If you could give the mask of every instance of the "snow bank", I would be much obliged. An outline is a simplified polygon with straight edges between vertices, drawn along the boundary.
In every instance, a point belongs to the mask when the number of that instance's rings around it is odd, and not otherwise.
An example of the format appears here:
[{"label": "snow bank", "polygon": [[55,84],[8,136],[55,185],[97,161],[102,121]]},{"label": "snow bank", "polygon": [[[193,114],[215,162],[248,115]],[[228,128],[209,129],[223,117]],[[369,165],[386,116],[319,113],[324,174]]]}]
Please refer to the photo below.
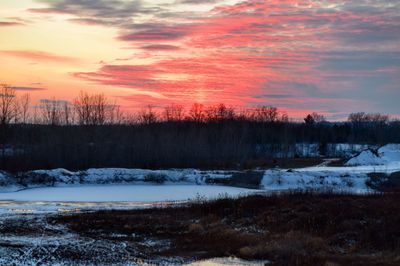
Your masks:
[{"label": "snow bank", "polygon": [[369,149],[362,152],[358,155],[350,159],[346,164],[348,166],[352,166],[375,165],[388,165],[393,164],[400,163],[400,144],[389,144],[380,148],[375,152]]},{"label": "snow bank", "polygon": [[65,169],[43,170],[38,170],[15,174],[10,174],[0,171],[0,192],[15,191],[28,188],[83,185],[132,184],[196,184],[198,185],[214,183],[213,180],[221,180],[231,178],[235,171],[203,171],[192,169],[151,170],[139,169],[107,168],[102,169],[90,169],[83,171],[72,172]]},{"label": "snow bank", "polygon": [[19,189],[20,188],[17,184],[16,181],[12,176],[5,172],[1,171],[0,172],[0,193],[5,192],[14,191]]},{"label": "snow bank", "polygon": [[379,157],[380,157],[387,162],[400,162],[400,144],[389,144],[382,147],[378,150]]},{"label": "snow bank", "polygon": [[339,191],[345,191],[357,193],[370,191],[365,182],[369,179],[366,173],[353,173],[347,172],[325,171],[316,171],[310,168],[309,170],[304,169],[300,171],[277,169],[266,171],[262,183],[263,188],[270,191],[279,190],[316,190]]},{"label": "snow bank", "polygon": [[229,257],[225,258],[217,258],[205,260],[200,261],[191,263],[184,266],[221,266],[225,265],[236,266],[262,266],[266,265],[270,263],[271,262],[266,260],[264,261],[248,261],[233,257]]},{"label": "snow bank", "polygon": [[383,165],[385,162],[379,155],[370,150],[365,150],[358,155],[350,159],[346,164],[348,166],[352,166],[371,165]]},{"label": "snow bank", "polygon": [[44,170],[33,171],[26,174],[27,178],[47,177],[54,185],[73,184],[130,184],[143,182],[154,183],[176,183],[199,184],[205,184],[208,179],[217,179],[230,178],[234,172],[224,171],[203,171],[192,169],[151,170],[141,169],[108,168],[102,168],[100,169],[89,169],[85,171],[72,172],[64,169]]}]

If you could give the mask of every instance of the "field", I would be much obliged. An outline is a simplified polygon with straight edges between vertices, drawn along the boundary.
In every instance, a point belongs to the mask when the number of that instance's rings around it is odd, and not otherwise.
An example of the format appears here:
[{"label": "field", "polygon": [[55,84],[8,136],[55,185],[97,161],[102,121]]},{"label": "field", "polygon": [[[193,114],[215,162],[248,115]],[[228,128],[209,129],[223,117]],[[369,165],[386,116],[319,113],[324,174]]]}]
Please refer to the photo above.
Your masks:
[{"label": "field", "polygon": [[359,196],[344,194],[322,194],[309,192],[276,194],[267,196],[257,195],[234,199],[222,199],[211,201],[199,201],[179,206],[131,210],[105,210],[96,212],[36,215],[28,214],[11,216],[1,221],[0,230],[3,237],[0,243],[1,257],[0,261],[12,262],[12,256],[18,262],[50,265],[55,263],[81,265],[95,264],[112,265],[140,265],[146,262],[167,265],[179,265],[209,258],[234,256],[251,261],[268,261],[273,265],[398,265],[400,261],[400,209],[398,193],[374,194]]},{"label": "field", "polygon": [[0,265],[251,265],[399,265],[400,261],[400,193],[400,146],[392,144],[379,148],[376,152],[366,150],[339,165],[334,159],[322,159],[313,166],[301,168],[274,168],[247,170],[210,170],[180,169],[160,170],[105,168],[72,172],[64,169],[41,170],[15,174],[0,172]]}]

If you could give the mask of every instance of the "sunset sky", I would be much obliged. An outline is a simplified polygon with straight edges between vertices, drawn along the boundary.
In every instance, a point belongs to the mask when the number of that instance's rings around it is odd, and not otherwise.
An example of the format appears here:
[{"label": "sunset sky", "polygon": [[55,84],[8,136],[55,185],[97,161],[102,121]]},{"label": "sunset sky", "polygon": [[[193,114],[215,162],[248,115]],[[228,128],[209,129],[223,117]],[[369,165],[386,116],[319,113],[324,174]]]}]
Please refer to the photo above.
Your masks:
[{"label": "sunset sky", "polygon": [[340,119],[355,111],[382,112],[394,115],[400,115],[400,0],[334,0],[330,1],[292,0],[239,1],[235,0],[0,0],[0,82],[12,85],[21,93],[29,92],[34,101],[55,97],[61,100],[72,100],[82,90],[92,93],[99,92],[116,99],[127,110],[150,105],[161,107],[173,103],[188,106],[195,102],[206,104],[222,103],[244,107],[267,105],[277,106],[293,117],[300,117],[311,110],[319,111],[332,119]]}]

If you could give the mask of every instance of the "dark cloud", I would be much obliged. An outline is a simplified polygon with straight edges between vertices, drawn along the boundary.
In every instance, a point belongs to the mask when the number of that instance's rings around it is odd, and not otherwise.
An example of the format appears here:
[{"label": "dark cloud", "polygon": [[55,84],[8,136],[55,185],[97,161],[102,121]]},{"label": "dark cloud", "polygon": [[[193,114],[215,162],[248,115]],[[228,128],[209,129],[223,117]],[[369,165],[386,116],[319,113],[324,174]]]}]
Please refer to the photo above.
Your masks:
[{"label": "dark cloud", "polygon": [[291,94],[264,94],[262,95],[258,95],[254,97],[256,98],[260,98],[260,99],[264,98],[268,98],[281,99],[290,98],[294,96]]},{"label": "dark cloud", "polygon": [[74,19],[69,19],[69,21],[74,23],[86,25],[97,25],[106,26],[111,25],[105,20],[100,19],[84,18],[72,18]]},{"label": "dark cloud", "polygon": [[178,29],[171,30],[171,28],[162,28],[158,29],[155,29],[140,31],[124,35],[119,36],[118,38],[119,40],[128,41],[141,41],[139,42],[148,41],[163,41],[174,40],[179,39],[183,37],[187,34],[184,30]]},{"label": "dark cloud", "polygon": [[223,2],[222,0],[177,0],[176,3],[181,4],[190,4],[194,5],[205,4],[213,4]]},{"label": "dark cloud", "polygon": [[14,90],[21,91],[31,91],[29,92],[36,91],[43,91],[48,89],[37,87],[21,86],[17,86],[12,88],[16,89]]},{"label": "dark cloud", "polygon": [[158,44],[153,44],[149,45],[143,46],[140,48],[146,50],[163,51],[167,51],[180,50],[180,47],[174,45]]},{"label": "dark cloud", "polygon": [[6,27],[19,26],[23,26],[24,24],[25,23],[17,22],[10,22],[0,21],[0,27]]},{"label": "dark cloud", "polygon": [[48,13],[54,12],[59,13],[67,13],[77,15],[81,17],[94,18],[102,19],[103,18],[131,18],[135,14],[147,12],[142,5],[142,1],[138,0],[125,1],[121,0],[53,0],[36,0],[39,2],[48,4],[51,8],[39,9],[35,9],[32,11],[40,12],[42,11]]}]

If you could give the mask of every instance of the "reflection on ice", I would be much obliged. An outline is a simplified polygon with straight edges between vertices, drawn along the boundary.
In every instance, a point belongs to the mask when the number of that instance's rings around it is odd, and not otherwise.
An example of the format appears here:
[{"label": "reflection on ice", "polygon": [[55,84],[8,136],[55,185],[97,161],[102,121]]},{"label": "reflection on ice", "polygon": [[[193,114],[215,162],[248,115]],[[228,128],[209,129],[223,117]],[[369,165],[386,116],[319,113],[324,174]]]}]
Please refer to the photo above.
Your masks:
[{"label": "reflection on ice", "polygon": [[191,199],[212,199],[222,197],[235,197],[246,194],[259,192],[259,190],[254,190],[239,188],[221,186],[173,185],[156,186],[152,185],[104,185],[101,186],[50,187],[30,189],[9,193],[0,193],[0,213],[69,213],[110,209],[128,209],[158,207],[165,207],[184,203]]}]

